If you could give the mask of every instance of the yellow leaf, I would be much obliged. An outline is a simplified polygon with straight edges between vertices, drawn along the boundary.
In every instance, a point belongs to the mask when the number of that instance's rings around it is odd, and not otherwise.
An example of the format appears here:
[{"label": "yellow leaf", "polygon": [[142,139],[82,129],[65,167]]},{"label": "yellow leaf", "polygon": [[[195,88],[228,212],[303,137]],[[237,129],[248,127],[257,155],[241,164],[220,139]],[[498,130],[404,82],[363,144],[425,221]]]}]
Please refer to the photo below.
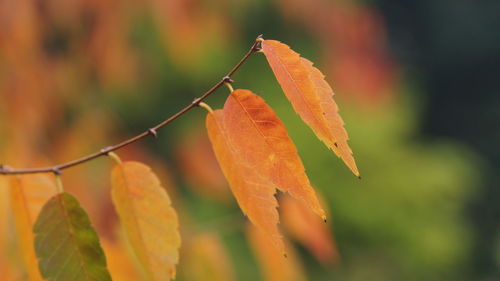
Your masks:
[{"label": "yellow leaf", "polygon": [[148,166],[138,162],[129,161],[117,164],[112,172],[112,199],[128,239],[148,278],[155,281],[169,280],[175,278],[175,268],[179,258],[178,251],[181,241],[178,229],[178,220],[176,212],[172,207],[170,199],[165,190],[161,185],[157,177]]},{"label": "yellow leaf", "polygon": [[51,197],[57,193],[57,188],[53,180],[51,175],[43,174],[34,174],[30,175],[10,176],[10,198],[12,211],[14,216],[16,231],[22,258],[24,264],[28,275],[29,280],[43,280],[39,272],[38,265],[38,261],[35,256],[34,243],[33,226],[43,206]]},{"label": "yellow leaf", "polygon": [[206,125],[209,137],[217,159],[235,197],[244,214],[246,214],[251,222],[265,233],[277,248],[284,253],[284,247],[277,226],[279,219],[278,213],[276,209],[278,205],[274,195],[276,191],[271,182],[257,175],[253,169],[238,159],[234,153],[233,149],[228,142],[223,123],[221,110],[217,110],[212,113],[208,113],[206,119]]},{"label": "yellow leaf", "polygon": [[302,58],[287,45],[277,41],[271,40],[264,40],[262,43],[262,50],[266,57],[275,75],[285,94],[291,103],[294,109],[309,127],[311,127],[318,138],[322,141],[341,158],[344,162],[355,175],[359,177],[359,172],[354,159],[352,155],[352,151],[347,143],[348,135],[344,127],[344,122],[338,113],[338,107],[333,98],[334,93],[328,83],[324,80],[324,76],[309,60]]},{"label": "yellow leaf", "polygon": [[325,219],[325,214],[310,183],[301,160],[297,153],[297,150],[284,125],[274,112],[271,107],[266,104],[263,99],[249,91],[240,89],[234,91],[227,99],[223,109],[224,119],[224,124],[229,140],[235,151],[239,160],[246,163],[258,174],[262,177],[270,180],[276,187],[298,199],[302,200],[321,217]]}]

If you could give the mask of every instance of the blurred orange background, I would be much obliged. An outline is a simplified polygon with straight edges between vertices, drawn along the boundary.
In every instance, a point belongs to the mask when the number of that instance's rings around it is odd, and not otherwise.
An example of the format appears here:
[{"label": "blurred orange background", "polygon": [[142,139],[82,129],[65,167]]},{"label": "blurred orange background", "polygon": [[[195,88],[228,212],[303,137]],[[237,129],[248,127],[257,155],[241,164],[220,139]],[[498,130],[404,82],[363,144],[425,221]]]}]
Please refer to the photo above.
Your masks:
[{"label": "blurred orange background", "polygon": [[[484,10],[465,3],[423,1],[411,4],[393,0],[358,1],[338,0],[211,0],[44,0],[1,0],[0,11],[0,162],[16,168],[54,164],[74,159],[137,134],[178,111],[217,82],[239,60],[259,34],[285,43],[320,67],[333,87],[363,179],[359,182],[295,115],[261,54],[254,55],[234,76],[235,88],[248,88],[261,95],[278,113],[295,142],[311,180],[329,208],[329,225],[317,225],[302,206],[290,204],[286,196],[280,196],[282,227],[289,241],[290,257],[284,260],[267,251],[266,241],[248,229],[215,160],[203,126],[205,111],[196,109],[159,132],[159,139],[147,139],[117,152],[124,159],[139,160],[151,165],[168,191],[179,214],[183,243],[177,280],[340,280],[344,281],[371,280],[496,280],[500,273],[499,211],[492,171],[500,166],[498,142],[499,99],[493,93],[500,88],[497,78],[477,74],[472,82],[461,75],[485,62],[482,53],[498,54],[479,33],[477,44],[466,45],[459,32],[474,33],[467,23],[453,25],[462,18],[481,18]],[[82,202],[100,236],[115,280],[138,280],[122,240],[109,195],[111,160],[103,158],[63,171],[64,187]],[[0,270],[3,280],[23,280],[6,190],[0,181]],[[228,92],[222,88],[205,102],[219,109]],[[463,7],[444,13],[446,5]],[[451,53],[438,49],[447,43]]]}]

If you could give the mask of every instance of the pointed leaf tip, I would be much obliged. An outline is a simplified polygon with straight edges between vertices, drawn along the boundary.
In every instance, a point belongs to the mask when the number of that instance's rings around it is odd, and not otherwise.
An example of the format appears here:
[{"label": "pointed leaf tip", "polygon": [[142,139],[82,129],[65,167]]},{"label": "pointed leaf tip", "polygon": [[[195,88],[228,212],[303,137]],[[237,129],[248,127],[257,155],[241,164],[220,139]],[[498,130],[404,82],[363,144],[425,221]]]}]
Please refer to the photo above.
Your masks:
[{"label": "pointed leaf tip", "polygon": [[269,180],[280,190],[288,193],[297,199],[302,200],[320,217],[325,214],[310,183],[294,143],[289,136],[285,126],[272,109],[262,98],[248,90],[237,89],[227,99],[223,111],[223,120],[228,139],[232,145],[239,161],[246,163],[256,173],[261,177]]},{"label": "pointed leaf tip", "polygon": [[238,157],[232,144],[227,137],[227,131],[224,125],[223,118],[223,110],[216,110],[211,113],[208,113],[206,119],[206,126],[211,143],[218,162],[226,178],[242,212],[247,216],[249,220],[269,237],[275,247],[284,251],[284,247],[282,239],[277,226],[279,222],[279,216],[276,209],[278,205],[276,198],[274,197],[276,190],[272,183],[268,180],[259,176],[252,167],[248,165]]},{"label": "pointed leaf tip", "polygon": [[357,177],[359,174],[352,152],[347,142],[349,138],[344,126],[344,122],[338,113],[338,107],[333,98],[334,93],[329,84],[325,81],[324,76],[309,60],[301,57],[288,46],[278,41],[270,40],[264,40],[262,43],[262,50],[265,56],[286,96],[291,103],[294,109],[301,118],[313,131],[319,139],[325,143],[327,147],[334,151]]}]

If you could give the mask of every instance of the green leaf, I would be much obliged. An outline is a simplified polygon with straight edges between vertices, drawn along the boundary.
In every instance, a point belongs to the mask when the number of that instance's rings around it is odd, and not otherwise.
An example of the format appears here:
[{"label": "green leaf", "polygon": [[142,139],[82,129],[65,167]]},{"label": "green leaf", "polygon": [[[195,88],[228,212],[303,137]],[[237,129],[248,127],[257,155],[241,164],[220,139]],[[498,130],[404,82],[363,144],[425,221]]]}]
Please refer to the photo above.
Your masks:
[{"label": "green leaf", "polygon": [[88,216],[85,211],[74,197],[66,193],[62,193],[54,196],[45,204],[40,213],[34,227],[35,239],[35,250],[42,276],[49,281],[91,281],[112,280],[106,266],[106,262],[104,253],[99,243],[98,237],[95,231],[92,227]]}]

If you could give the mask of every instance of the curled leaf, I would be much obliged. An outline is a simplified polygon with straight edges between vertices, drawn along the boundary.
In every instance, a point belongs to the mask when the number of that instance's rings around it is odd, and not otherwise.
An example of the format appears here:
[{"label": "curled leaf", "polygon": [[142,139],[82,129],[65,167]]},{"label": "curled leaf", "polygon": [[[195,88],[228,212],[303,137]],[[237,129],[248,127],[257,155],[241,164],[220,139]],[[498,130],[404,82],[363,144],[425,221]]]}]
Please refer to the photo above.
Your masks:
[{"label": "curled leaf", "polygon": [[178,262],[179,256],[178,252],[181,242],[178,226],[178,220],[177,215],[171,204],[169,196],[161,185],[159,180],[149,167],[141,163],[129,161],[117,164],[112,171],[112,199],[127,237],[149,280],[159,281],[168,280],[175,278],[175,267]]},{"label": "curled leaf", "polygon": [[95,231],[92,227],[87,214],[74,197],[66,193],[62,193],[54,196],[43,207],[37,219],[33,230],[35,234],[35,251],[39,261],[40,270],[43,277],[49,281],[66,281],[70,280],[89,281],[110,281],[111,278],[106,267],[106,260]]},{"label": "curled leaf", "polygon": [[262,43],[262,50],[266,57],[274,73],[286,96],[292,104],[293,108],[302,119],[314,132],[318,138],[322,141],[341,158],[344,162],[355,175],[359,177],[359,172],[350,148],[347,142],[348,138],[348,134],[344,128],[344,122],[338,113],[338,107],[333,98],[334,93],[329,84],[325,81],[324,76],[309,60],[301,57],[288,46],[278,41],[270,40],[264,40]]},{"label": "curled leaf", "polygon": [[275,188],[271,182],[259,176],[254,170],[239,159],[228,141],[222,118],[222,110],[216,110],[212,113],[208,113],[206,119],[206,125],[209,137],[217,159],[235,197],[244,214],[248,216],[249,220],[269,237],[278,249],[284,252],[284,246],[277,225],[279,221],[278,213],[276,209],[278,205],[274,195],[276,191]]},{"label": "curled leaf", "polygon": [[325,213],[320,204],[305,172],[304,167],[293,142],[289,136],[284,125],[272,109],[264,100],[250,91],[237,89],[227,99],[223,110],[225,127],[229,140],[240,162],[245,162],[253,170],[262,177],[270,180],[276,187],[298,199],[302,200],[321,217],[325,218]]}]

